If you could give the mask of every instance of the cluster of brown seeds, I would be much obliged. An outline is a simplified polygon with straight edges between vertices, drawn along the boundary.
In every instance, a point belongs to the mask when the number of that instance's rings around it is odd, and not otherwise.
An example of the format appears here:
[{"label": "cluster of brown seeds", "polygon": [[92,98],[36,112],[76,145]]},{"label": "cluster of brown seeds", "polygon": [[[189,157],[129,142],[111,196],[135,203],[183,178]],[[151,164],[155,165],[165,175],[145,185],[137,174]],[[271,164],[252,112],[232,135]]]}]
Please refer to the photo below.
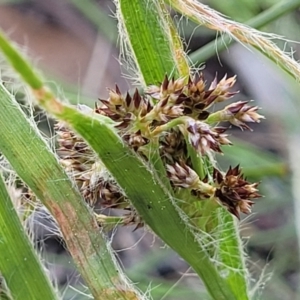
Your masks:
[{"label": "cluster of brown seeds", "polygon": [[63,122],[59,122],[54,126],[58,136],[57,140],[59,145],[57,152],[65,169],[75,180],[85,200],[92,206],[99,205],[103,208],[119,208],[128,206],[128,202],[125,197],[112,178],[110,178],[105,169],[84,141],[67,128]]},{"label": "cluster of brown seeds", "polygon": [[[212,174],[202,177],[194,171],[188,148],[190,144],[202,159],[206,156],[210,158],[214,152],[222,152],[221,145],[231,145],[226,133],[227,127],[219,127],[219,122],[226,122],[244,129],[250,129],[246,123],[253,122],[259,122],[264,117],[257,113],[259,107],[249,105],[248,101],[241,101],[227,105],[219,111],[213,112],[209,110],[214,104],[223,102],[229,99],[237,93],[230,91],[235,82],[235,77],[227,78],[225,77],[218,82],[216,78],[208,87],[202,74],[198,78],[180,79],[176,80],[165,77],[161,85],[148,87],[143,95],[137,89],[132,96],[128,93],[124,96],[116,85],[115,90],[109,90],[109,98],[105,100],[100,100],[93,112],[109,117],[113,122],[123,140],[146,160],[149,158],[149,145],[153,146],[153,141],[158,142],[159,150],[171,183],[174,189],[188,189],[192,195],[197,196],[200,200],[211,199],[223,205],[233,214],[238,217],[240,212],[250,213],[254,198],[261,197],[257,192],[257,183],[251,184],[245,180],[239,167],[231,168],[224,174],[214,168]],[[58,152],[67,171],[71,172],[82,191],[83,196],[92,206],[99,202],[102,207],[120,208],[131,211],[130,203],[111,177],[106,174],[104,168],[84,142],[61,123],[56,125],[59,147]]]}]

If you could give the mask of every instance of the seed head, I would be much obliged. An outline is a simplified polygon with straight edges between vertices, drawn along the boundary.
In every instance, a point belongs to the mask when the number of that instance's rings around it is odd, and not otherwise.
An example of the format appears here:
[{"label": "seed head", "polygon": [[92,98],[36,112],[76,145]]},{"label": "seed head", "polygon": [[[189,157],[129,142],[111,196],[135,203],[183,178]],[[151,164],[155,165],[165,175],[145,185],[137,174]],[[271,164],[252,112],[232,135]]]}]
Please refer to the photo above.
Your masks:
[{"label": "seed head", "polygon": [[166,74],[165,77],[161,85],[160,86],[156,86],[152,85],[147,88],[145,92],[149,95],[154,99],[159,101],[163,101],[167,98],[169,98],[172,103],[175,103],[182,94],[182,92],[185,86],[184,81],[186,81],[182,78],[175,80],[173,78],[169,80]]},{"label": "seed head", "polygon": [[189,140],[192,146],[200,153],[204,155],[211,151],[222,153],[220,145],[226,145],[231,144],[227,137],[224,133],[226,129],[220,127],[212,128],[206,123],[189,118],[186,124],[186,128],[188,135]]},{"label": "seed head", "polygon": [[233,77],[226,79],[226,75],[218,84],[217,78],[216,77],[207,90],[205,88],[206,86],[203,75],[201,73],[199,79],[192,79],[190,78],[187,86],[185,92],[186,97],[184,98],[185,114],[190,115],[194,117],[199,120],[204,120],[208,117],[209,113],[207,110],[213,103],[221,102],[226,100],[230,98],[238,92],[231,92],[229,91],[235,82],[235,77]]},{"label": "seed head", "polygon": [[145,118],[146,119],[154,121],[154,120],[159,122],[166,123],[170,120],[178,117],[182,115],[183,113],[183,108],[181,104],[173,103],[172,99],[168,96],[163,100],[158,101],[156,104],[153,108]]},{"label": "seed head", "polygon": [[140,95],[137,88],[135,92],[131,97],[128,92],[125,97],[121,95],[119,88],[116,85],[116,90],[109,90],[109,97],[107,100],[99,99],[102,105],[100,106],[96,105],[95,112],[109,117],[114,121],[119,122],[119,128],[126,128],[132,124],[136,119],[145,115],[151,110],[151,103],[144,97]]},{"label": "seed head", "polygon": [[236,81],[236,76],[231,77],[227,79],[227,75],[225,75],[218,83],[217,80],[217,75],[214,80],[211,84],[208,91],[212,91],[210,95],[210,97],[218,96],[214,99],[214,103],[222,102],[225,100],[229,99],[239,92],[230,92],[229,90],[232,88]]},{"label": "seed head", "polygon": [[146,145],[149,141],[149,140],[141,135],[141,131],[139,129],[137,132],[133,133],[128,133],[124,135],[123,136],[124,141],[126,141],[128,145],[136,151],[142,146]]},{"label": "seed head", "polygon": [[[215,199],[224,206],[233,214],[239,218],[240,212],[250,213],[253,199],[260,197],[257,190],[258,183],[249,183],[243,176],[239,167],[230,168],[225,175],[215,168],[213,172],[205,170],[202,180],[193,169],[194,158],[191,154],[188,143],[200,154],[199,159],[204,160],[205,154],[209,159],[213,158],[212,152],[222,153],[221,146],[231,144],[226,133],[227,127],[216,126],[219,122],[226,121],[243,129],[250,129],[245,123],[254,122],[259,123],[263,117],[257,113],[259,107],[248,105],[248,101],[240,101],[226,106],[223,110],[211,112],[210,108],[213,104],[227,100],[237,93],[231,91],[236,80],[236,76],[228,78],[224,76],[219,82],[216,77],[211,84],[207,87],[203,74],[198,77],[190,77],[187,82],[182,78],[177,79],[165,77],[161,84],[157,86],[153,85],[146,88],[144,96],[136,89],[133,95],[121,93],[117,85],[114,90],[109,89],[109,97],[105,100],[100,100],[94,109],[83,108],[84,111],[101,114],[111,119],[119,135],[127,145],[135,151],[148,163],[155,147],[159,150],[159,154],[168,176],[174,189],[188,189],[195,199]],[[104,167],[85,142],[62,123],[58,123],[56,127],[59,147],[57,151],[66,170],[75,180],[85,200],[92,206],[99,203],[102,208],[112,208],[123,209],[130,213],[124,216],[125,224],[135,223],[139,228],[143,223],[129,203],[127,198],[114,180],[103,173]]]},{"label": "seed head", "polygon": [[163,134],[160,139],[160,152],[161,156],[168,164],[172,164],[177,161],[183,160],[186,155],[186,144],[185,139],[182,133],[177,129],[173,129]]},{"label": "seed head", "polygon": [[198,188],[199,178],[195,171],[193,170],[185,164],[184,163],[178,164],[180,163],[176,163],[173,165],[168,165],[166,166],[167,170],[167,173],[170,179],[174,186],[179,187],[191,189],[196,189]]},{"label": "seed head", "polygon": [[251,211],[251,207],[255,203],[251,200],[262,196],[258,192],[257,187],[259,183],[251,183],[246,180],[241,172],[239,165],[234,168],[230,167],[226,174],[222,174],[218,169],[214,169],[213,176],[213,180],[216,188],[215,193],[215,197],[233,214],[238,218],[240,218],[239,214],[242,212],[248,215]]},{"label": "seed head", "polygon": [[260,119],[264,119],[264,116],[261,115],[257,113],[258,107],[259,106],[250,106],[248,105],[248,101],[238,101],[240,102],[233,103],[225,107],[222,114],[222,118],[224,121],[228,121],[232,124],[239,127],[243,130],[244,129],[252,129],[245,123],[252,122],[259,123]]}]

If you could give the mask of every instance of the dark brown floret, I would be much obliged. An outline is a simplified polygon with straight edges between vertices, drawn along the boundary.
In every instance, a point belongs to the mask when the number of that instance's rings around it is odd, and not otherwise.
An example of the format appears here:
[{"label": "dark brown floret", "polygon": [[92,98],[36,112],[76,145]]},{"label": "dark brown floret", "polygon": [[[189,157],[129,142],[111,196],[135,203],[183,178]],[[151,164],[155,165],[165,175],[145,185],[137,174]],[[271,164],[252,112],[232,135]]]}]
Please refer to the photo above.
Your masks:
[{"label": "dark brown floret", "polygon": [[224,133],[226,129],[218,127],[212,128],[207,124],[203,122],[199,121],[195,121],[194,119],[190,118],[186,124],[186,129],[188,134],[188,138],[192,146],[200,153],[204,155],[211,151],[222,153],[220,146],[223,145],[227,145],[231,144],[227,137]]},{"label": "dark brown floret", "polygon": [[246,180],[241,172],[239,165],[234,168],[230,168],[224,176],[218,169],[214,169],[213,175],[213,179],[216,186],[215,195],[226,208],[233,214],[238,218],[240,218],[239,214],[242,212],[248,215],[251,211],[251,206],[255,203],[251,200],[262,196],[258,192],[257,187],[259,183],[251,183]]},{"label": "dark brown floret", "polygon": [[[209,87],[206,91],[206,85],[203,74],[200,74],[200,76],[198,79],[194,78],[194,79],[189,78],[189,81],[185,93],[185,98],[184,103],[185,113],[194,117],[200,120],[205,120],[210,113],[204,110],[208,109],[213,103],[221,102],[226,100],[230,98],[238,92],[231,92],[229,91],[235,82],[235,77],[233,77],[226,79],[226,75],[218,84],[216,77]],[[205,111],[205,114],[202,113]]]},{"label": "dark brown floret", "polygon": [[246,123],[252,122],[259,123],[260,119],[264,119],[265,118],[261,115],[257,113],[258,107],[259,106],[250,106],[248,105],[248,101],[239,101],[226,106],[223,112],[223,119],[224,121],[228,121],[232,124],[241,128],[242,130],[245,129],[251,130],[251,129]]},{"label": "dark brown floret", "polygon": [[183,163],[179,164],[180,163],[174,163],[176,164],[166,166],[167,170],[167,173],[170,179],[174,186],[179,187],[193,189],[197,189],[198,187],[199,178],[195,171],[190,168],[190,167]]}]

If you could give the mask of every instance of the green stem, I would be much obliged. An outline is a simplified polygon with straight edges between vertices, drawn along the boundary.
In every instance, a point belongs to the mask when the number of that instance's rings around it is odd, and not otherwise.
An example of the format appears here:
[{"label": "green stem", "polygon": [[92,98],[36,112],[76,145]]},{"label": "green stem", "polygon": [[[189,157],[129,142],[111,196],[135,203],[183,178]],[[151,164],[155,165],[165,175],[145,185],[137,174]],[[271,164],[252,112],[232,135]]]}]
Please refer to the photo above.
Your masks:
[{"label": "green stem", "polygon": [[164,186],[171,192],[172,192],[172,188],[170,182],[170,181],[167,175],[165,166],[161,157],[159,150],[158,139],[152,139],[155,141],[151,141],[147,146],[147,156],[150,163],[153,166],[157,173]]},{"label": "green stem", "polygon": [[95,213],[94,215],[97,222],[99,226],[107,232],[117,227],[115,226],[121,225],[125,225],[126,217],[124,216],[109,216]]},{"label": "green stem", "polygon": [[178,33],[174,23],[171,16],[167,10],[165,6],[164,0],[159,0],[160,4],[160,7],[167,23],[171,39],[170,40],[170,47],[173,53],[173,59],[175,64],[176,64],[179,74],[180,77],[185,77],[187,82],[188,80],[188,76],[190,72],[187,58],[187,54],[184,52],[181,38]]},{"label": "green stem", "polygon": [[212,124],[224,121],[224,122],[228,120],[224,120],[224,110],[220,110],[222,111],[218,111],[214,113],[211,113],[205,121],[208,124]]},{"label": "green stem", "polygon": [[154,137],[159,135],[163,132],[169,131],[171,129],[178,126],[178,125],[182,125],[186,124],[187,120],[191,118],[184,116],[183,116],[172,120],[165,124],[158,126],[151,132],[151,136]]},{"label": "green stem", "polygon": [[205,173],[204,167],[201,155],[197,152],[188,139],[189,138],[185,138],[186,143],[187,147],[188,154],[191,159],[192,165],[194,170],[197,174],[199,176],[200,180],[203,180],[206,174]]},{"label": "green stem", "polygon": [[7,39],[1,30],[0,31],[0,48],[3,53],[7,59],[16,70],[20,70],[19,74],[21,75],[25,82],[26,82],[34,89],[40,89],[43,85],[43,81],[39,75],[33,70],[28,62],[21,56],[19,54],[12,45]]}]

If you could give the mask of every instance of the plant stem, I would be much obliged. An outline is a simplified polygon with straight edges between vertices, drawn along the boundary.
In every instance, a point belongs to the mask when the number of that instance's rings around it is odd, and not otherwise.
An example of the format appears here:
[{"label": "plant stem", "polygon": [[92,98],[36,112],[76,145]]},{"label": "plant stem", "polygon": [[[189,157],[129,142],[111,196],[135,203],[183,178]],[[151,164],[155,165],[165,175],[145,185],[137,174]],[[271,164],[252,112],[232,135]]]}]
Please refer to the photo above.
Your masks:
[{"label": "plant stem", "polygon": [[[258,29],[270,23],[284,15],[294,10],[300,6],[300,0],[283,0],[264,11],[247,22],[245,23],[249,26]],[[206,61],[214,55],[215,55],[216,51],[219,53],[226,49],[235,42],[237,42],[228,36],[222,36],[211,42],[205,45],[199,49],[193,52],[189,56],[192,64],[198,64]]]},{"label": "plant stem", "polygon": [[19,54],[14,48],[10,42],[9,43],[2,31],[0,29],[0,48],[3,53],[9,62],[10,62],[14,69],[19,70],[20,70],[19,74],[21,75],[25,82],[27,82],[29,86],[33,88],[34,89],[38,89],[42,87],[43,85],[43,81],[39,75],[33,70],[28,62],[24,59]]}]

